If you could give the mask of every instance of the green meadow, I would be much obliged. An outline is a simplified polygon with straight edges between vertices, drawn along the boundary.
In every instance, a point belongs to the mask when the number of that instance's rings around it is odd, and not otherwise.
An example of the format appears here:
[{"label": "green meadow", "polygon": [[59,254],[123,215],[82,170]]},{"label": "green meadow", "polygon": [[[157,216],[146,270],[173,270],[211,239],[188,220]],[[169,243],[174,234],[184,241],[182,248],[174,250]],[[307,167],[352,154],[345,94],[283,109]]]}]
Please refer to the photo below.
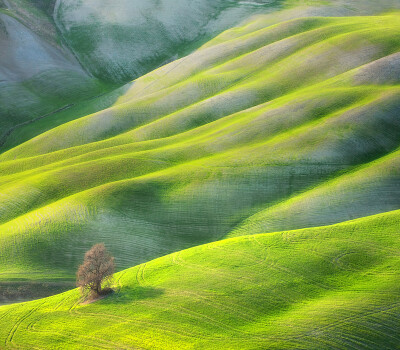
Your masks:
[{"label": "green meadow", "polygon": [[[0,304],[0,348],[25,349],[344,349],[397,349],[400,345],[400,269],[400,11],[390,11],[357,16],[308,12],[307,8],[291,8],[299,2],[288,1],[281,12],[254,15],[239,26],[226,30],[186,56],[158,68],[116,89],[114,83],[87,76],[88,88],[76,77],[84,93],[69,83],[77,76],[65,72],[56,78],[43,75],[38,84],[46,85],[40,105],[50,114],[33,121],[23,117],[18,125],[0,146]],[[112,296],[84,305],[74,285],[76,270],[89,247],[103,241],[118,263]],[[65,73],[70,94],[58,96]],[[312,6],[322,6],[326,3],[312,1]],[[293,10],[305,15],[295,18]]]},{"label": "green meadow", "polygon": [[383,214],[325,227],[244,236],[207,244],[168,255],[123,271],[115,275],[113,295],[94,303],[81,305],[79,292],[75,290],[44,299],[0,308],[2,346],[21,349],[43,348],[50,349],[241,349],[396,349],[399,344],[400,287],[398,283],[400,262],[399,210]]}]

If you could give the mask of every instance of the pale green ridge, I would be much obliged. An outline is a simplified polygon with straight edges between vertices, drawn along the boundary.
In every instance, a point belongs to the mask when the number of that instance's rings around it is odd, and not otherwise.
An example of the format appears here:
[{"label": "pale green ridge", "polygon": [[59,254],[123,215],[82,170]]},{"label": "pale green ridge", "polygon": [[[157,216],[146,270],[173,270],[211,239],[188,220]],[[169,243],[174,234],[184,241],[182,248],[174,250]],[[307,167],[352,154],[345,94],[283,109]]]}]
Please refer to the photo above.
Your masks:
[{"label": "pale green ridge", "polygon": [[78,290],[31,302],[0,307],[0,339],[2,347],[28,349],[35,347],[46,349],[116,349],[213,349],[217,347],[225,349],[372,349],[393,350],[399,343],[399,295],[400,211],[396,211],[331,226],[254,235],[219,241],[169,255],[118,273],[115,277],[115,294],[94,303],[81,305]]}]

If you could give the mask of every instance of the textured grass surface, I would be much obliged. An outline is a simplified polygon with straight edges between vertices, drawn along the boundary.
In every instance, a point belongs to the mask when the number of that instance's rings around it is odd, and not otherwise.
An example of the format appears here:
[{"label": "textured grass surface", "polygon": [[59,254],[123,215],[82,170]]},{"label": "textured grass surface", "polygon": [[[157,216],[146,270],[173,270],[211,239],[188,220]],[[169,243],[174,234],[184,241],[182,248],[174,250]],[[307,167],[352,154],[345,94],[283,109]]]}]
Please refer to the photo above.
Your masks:
[{"label": "textured grass surface", "polygon": [[399,321],[400,211],[388,213],[327,227],[245,236],[204,245],[163,257],[121,272],[115,278],[116,292],[107,298],[88,305],[80,305],[78,291],[74,290],[60,295],[32,302],[0,307],[0,338],[2,347],[61,349],[103,348],[146,349],[297,349],[396,349],[400,343],[400,326]]},{"label": "textured grass surface", "polygon": [[144,2],[135,0],[116,0],[112,3],[102,0],[89,1],[75,0],[57,0],[55,7],[54,18],[58,27],[76,54],[87,68],[96,76],[108,81],[119,82],[125,82],[138,77],[160,66],[192,51],[210,38],[255,14],[276,10],[282,1],[278,0],[251,2],[216,0],[204,0],[198,1],[178,0],[173,3],[162,0]]},{"label": "textured grass surface", "polygon": [[[173,252],[233,235],[277,231],[332,224],[399,208],[399,148],[400,135],[398,79],[391,74],[399,69],[400,23],[398,13],[381,16],[332,18],[317,17],[296,19],[269,26],[268,16],[226,32],[189,56],[165,66],[137,80],[129,89],[104,98],[105,109],[100,111],[102,97],[87,106],[78,105],[59,119],[67,122],[50,130],[51,123],[34,124],[26,137],[50,129],[0,155],[0,259],[4,277],[16,268],[22,278],[29,278],[26,267],[43,275],[53,268],[71,279],[84,251],[96,242],[104,241],[114,254],[121,269]],[[93,113],[80,118],[86,109]],[[121,93],[113,105],[108,104]]]},{"label": "textured grass surface", "polygon": [[88,75],[73,55],[69,52],[58,33],[51,17],[42,9],[46,10],[46,5],[50,6],[50,2],[44,3],[40,1],[20,0],[0,2],[0,44],[1,48],[0,63],[0,146],[7,142],[11,134],[18,128],[65,106],[102,93],[110,89],[107,85]]},{"label": "textured grass surface", "polygon": [[[373,1],[367,0],[253,0],[248,1],[228,0],[177,0],[173,3],[163,0],[149,0],[145,2],[136,0],[115,0],[111,3],[104,0],[56,0],[54,18],[58,27],[79,59],[96,77],[117,82],[130,80],[149,72],[170,61],[186,55],[217,34],[258,14],[273,13],[267,19],[269,24],[293,18],[312,16],[354,16],[381,13],[395,8],[400,9],[398,1],[388,0]],[[277,14],[277,10],[283,9],[282,13]]]},{"label": "textured grass surface", "polygon": [[[115,102],[124,92],[130,84],[127,85],[120,88],[105,92],[97,96],[91,97],[84,93],[78,89],[76,93],[75,99],[70,99],[71,103],[61,108],[62,110],[55,110],[57,104],[53,105],[48,114],[40,116],[32,122],[25,122],[25,124],[20,125],[13,130],[11,134],[4,138],[4,144],[0,147],[0,151],[4,152],[49,130],[70,121],[99,111],[112,106]],[[44,99],[44,104],[49,104],[48,99]],[[110,88],[106,88],[108,91]],[[92,93],[95,91],[89,91]]]},{"label": "textured grass surface", "polygon": [[[26,111],[36,115],[41,107],[50,110],[70,99],[74,105],[51,116],[16,129],[4,145],[0,157],[0,304],[43,297],[72,288],[76,269],[87,249],[95,243],[104,241],[115,257],[119,271],[115,282],[116,294],[92,304],[81,306],[77,290],[35,301],[0,307],[0,348],[88,349],[92,348],[173,349],[391,349],[399,348],[400,158],[400,14],[348,17],[390,9],[390,2],[352,1],[332,1],[328,7],[311,0],[302,3],[316,7],[290,8],[299,2],[287,1],[283,12],[257,17],[212,39],[190,55],[162,67],[113,92],[87,100],[93,90],[103,93],[108,88],[88,77],[86,90],[79,76],[57,70],[17,82],[0,108],[13,108],[15,119],[0,118],[1,128],[26,121]],[[38,1],[33,12],[27,1],[26,13],[0,9],[0,15],[33,22],[28,14],[49,12],[55,2]],[[23,89],[40,97],[39,109],[20,93]],[[21,9],[23,0],[18,0],[14,5]],[[121,35],[117,29],[109,35]]]}]

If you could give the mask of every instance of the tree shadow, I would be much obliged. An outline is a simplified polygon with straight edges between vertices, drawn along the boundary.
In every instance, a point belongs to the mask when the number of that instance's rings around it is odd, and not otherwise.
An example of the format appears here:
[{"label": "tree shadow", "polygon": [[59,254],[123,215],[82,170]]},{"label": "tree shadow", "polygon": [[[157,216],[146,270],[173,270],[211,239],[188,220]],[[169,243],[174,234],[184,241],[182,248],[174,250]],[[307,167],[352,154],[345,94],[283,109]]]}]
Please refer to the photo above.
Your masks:
[{"label": "tree shadow", "polygon": [[164,290],[160,288],[156,288],[147,286],[125,286],[115,291],[111,294],[102,300],[102,304],[126,304],[133,303],[139,300],[153,299],[158,297],[164,294]]}]

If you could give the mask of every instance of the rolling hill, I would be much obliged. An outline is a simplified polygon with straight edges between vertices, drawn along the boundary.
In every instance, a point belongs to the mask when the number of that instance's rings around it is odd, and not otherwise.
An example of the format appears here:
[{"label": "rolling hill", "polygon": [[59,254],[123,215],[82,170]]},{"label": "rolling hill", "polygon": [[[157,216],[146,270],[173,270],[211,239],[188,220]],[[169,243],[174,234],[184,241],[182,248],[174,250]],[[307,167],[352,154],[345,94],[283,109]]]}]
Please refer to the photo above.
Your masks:
[{"label": "rolling hill", "polygon": [[4,151],[67,121],[93,113],[110,106],[100,101],[94,106],[92,99],[106,94],[140,76],[192,52],[222,31],[259,14],[271,13],[260,21],[254,21],[254,31],[259,25],[268,26],[299,17],[369,15],[400,8],[398,0],[382,0],[378,3],[364,0],[332,0],[328,1],[310,0],[258,0],[250,1],[228,0],[179,0],[171,4],[164,1],[154,0],[145,2],[128,0],[116,0],[111,3],[103,0],[0,0],[0,43],[2,50],[0,57],[0,151]]},{"label": "rolling hill", "polygon": [[[382,0],[378,3],[364,0],[332,0],[328,1],[312,0],[252,0],[248,1],[236,0],[177,0],[172,2],[165,0],[149,0],[145,2],[138,0],[115,0],[111,2],[104,0],[56,0],[53,16],[58,28],[71,49],[92,74],[108,81],[117,82],[129,81],[151,71],[159,66],[188,54],[221,32],[247,19],[259,14],[272,13],[269,20],[271,24],[296,17],[315,16],[340,16],[363,15],[400,7],[396,0]],[[279,15],[275,12],[282,9],[286,10]]]},{"label": "rolling hill", "polygon": [[399,233],[400,212],[396,211],[332,226],[239,237],[209,244],[172,254],[121,272],[115,276],[115,294],[92,304],[80,305],[77,290],[44,299],[0,308],[0,338],[3,346],[24,349],[38,348],[55,349],[209,349],[232,349],[396,349],[400,343],[399,302],[400,291],[399,286],[400,248]]},{"label": "rolling hill", "polygon": [[334,223],[396,209],[399,205],[399,88],[396,80],[384,79],[383,72],[399,66],[399,15],[394,13],[383,16],[340,18],[313,17],[291,20],[245,33],[236,28],[223,34],[225,40],[216,39],[189,56],[165,66],[139,79],[108,108],[58,126],[0,155],[0,189],[1,258],[4,265],[18,260],[23,271],[27,265],[39,270],[57,266],[69,273],[73,272],[84,250],[97,240],[105,241],[118,257],[121,269],[178,250],[219,239],[261,221],[260,232],[286,230]]},{"label": "rolling hill", "polygon": [[[84,1],[66,0],[0,0],[0,43],[1,47],[0,62],[0,150],[4,151],[28,139],[25,135],[39,134],[68,120],[99,111],[109,106],[101,102],[93,106],[92,99],[103,95],[160,66],[190,52],[220,32],[256,13],[270,11],[277,8],[277,4],[260,1],[251,2],[195,0],[182,0],[171,5],[165,2],[153,1],[146,2],[118,0],[111,3],[101,0]],[[92,104],[92,108],[87,109],[86,104]],[[37,122],[43,119],[50,122]],[[31,123],[35,123],[34,132]]]},{"label": "rolling hill", "polygon": [[[10,75],[19,73],[17,95],[22,87],[42,96],[37,113],[42,119],[31,121],[36,109],[16,102],[18,119],[5,118],[4,130],[20,125],[5,137],[0,156],[0,304],[40,298],[73,288],[76,269],[85,253],[94,243],[104,242],[117,261],[116,294],[90,305],[80,305],[77,290],[34,301],[0,307],[0,348],[75,348],[200,349],[393,349],[400,344],[398,292],[400,205],[400,4],[395,1],[310,2],[311,6],[298,6],[303,1],[228,1],[179,1],[181,12],[175,12],[162,1],[146,3],[119,1],[112,6],[100,0],[22,1],[29,5],[11,7],[5,0],[0,15],[9,32],[37,38],[33,51],[46,50],[45,72],[33,72],[28,61],[10,68],[4,63],[17,61],[13,55],[0,62],[9,87]],[[19,46],[18,40],[2,33],[0,25],[0,44]],[[148,51],[140,49],[149,36],[159,39]],[[132,6],[140,6],[135,23],[131,23]],[[57,78],[47,75],[50,60]],[[152,27],[137,31],[143,21]],[[53,29],[44,34],[40,30],[46,25]],[[38,85],[28,85],[38,75]],[[243,19],[239,26],[222,31]],[[181,57],[161,66],[163,61]]]}]

